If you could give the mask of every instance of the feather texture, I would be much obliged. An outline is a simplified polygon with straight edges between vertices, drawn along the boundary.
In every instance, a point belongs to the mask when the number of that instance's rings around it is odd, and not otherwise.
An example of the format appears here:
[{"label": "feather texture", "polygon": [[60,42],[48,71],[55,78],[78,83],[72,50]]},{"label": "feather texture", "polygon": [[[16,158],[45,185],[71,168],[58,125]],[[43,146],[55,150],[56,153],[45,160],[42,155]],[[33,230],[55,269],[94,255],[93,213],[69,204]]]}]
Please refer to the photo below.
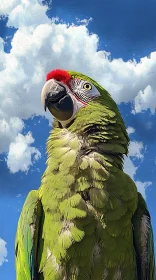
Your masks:
[{"label": "feather texture", "polygon": [[78,78],[92,83],[101,94],[75,113],[73,121],[64,129],[56,119],[47,142],[47,167],[42,177],[41,185],[38,191],[32,191],[25,202],[18,225],[16,247],[17,254],[16,259],[17,280],[117,280],[155,280],[155,271],[152,230],[149,213],[142,197],[138,193],[135,185],[131,178],[122,171],[123,154],[127,154],[129,139],[120,112],[108,92],[93,80],[86,76],[79,73],[68,71],[71,79]]}]

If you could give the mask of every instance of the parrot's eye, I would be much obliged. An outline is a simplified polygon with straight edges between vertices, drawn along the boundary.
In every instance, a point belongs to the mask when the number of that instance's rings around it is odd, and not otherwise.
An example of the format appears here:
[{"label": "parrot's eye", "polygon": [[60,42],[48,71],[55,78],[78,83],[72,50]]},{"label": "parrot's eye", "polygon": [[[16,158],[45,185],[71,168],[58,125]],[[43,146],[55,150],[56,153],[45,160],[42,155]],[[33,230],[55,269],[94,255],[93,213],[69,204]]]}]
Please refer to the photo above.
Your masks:
[{"label": "parrot's eye", "polygon": [[89,83],[85,83],[83,86],[84,89],[87,90],[92,90],[92,85]]},{"label": "parrot's eye", "polygon": [[100,96],[100,93],[94,84],[89,81],[81,79],[80,77],[77,77],[70,80],[70,88],[73,94],[73,95],[77,97],[77,100],[82,101],[86,104],[93,100],[96,97]]}]

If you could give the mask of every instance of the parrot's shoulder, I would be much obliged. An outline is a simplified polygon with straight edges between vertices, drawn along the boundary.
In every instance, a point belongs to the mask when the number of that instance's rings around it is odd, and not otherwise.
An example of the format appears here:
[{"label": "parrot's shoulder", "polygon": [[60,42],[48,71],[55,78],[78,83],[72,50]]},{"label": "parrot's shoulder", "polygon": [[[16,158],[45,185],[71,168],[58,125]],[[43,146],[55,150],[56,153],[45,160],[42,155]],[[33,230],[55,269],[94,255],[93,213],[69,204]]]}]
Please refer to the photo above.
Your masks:
[{"label": "parrot's shoulder", "polygon": [[[33,216],[35,215],[36,211],[39,206],[40,202],[39,204],[39,195],[37,190],[34,190],[30,191],[27,197],[23,206],[19,221],[20,224],[22,224],[22,222],[24,227],[23,218],[28,220],[26,221],[29,222],[31,224],[33,221]],[[25,215],[26,214],[28,215]]]}]

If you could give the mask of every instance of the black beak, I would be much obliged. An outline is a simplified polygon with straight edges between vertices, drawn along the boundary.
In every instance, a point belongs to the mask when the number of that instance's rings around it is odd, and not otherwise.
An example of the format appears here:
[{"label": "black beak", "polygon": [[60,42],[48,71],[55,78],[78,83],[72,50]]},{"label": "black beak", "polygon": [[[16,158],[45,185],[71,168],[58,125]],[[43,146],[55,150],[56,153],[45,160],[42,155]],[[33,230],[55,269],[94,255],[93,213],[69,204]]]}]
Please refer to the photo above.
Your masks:
[{"label": "black beak", "polygon": [[54,85],[50,87],[50,91],[46,94],[45,105],[45,111],[47,106],[52,115],[56,118],[61,121],[65,121],[71,118],[73,114],[73,111],[74,107],[72,99],[69,94],[68,94],[66,89],[63,85],[58,83],[55,81],[56,82],[52,84]]}]

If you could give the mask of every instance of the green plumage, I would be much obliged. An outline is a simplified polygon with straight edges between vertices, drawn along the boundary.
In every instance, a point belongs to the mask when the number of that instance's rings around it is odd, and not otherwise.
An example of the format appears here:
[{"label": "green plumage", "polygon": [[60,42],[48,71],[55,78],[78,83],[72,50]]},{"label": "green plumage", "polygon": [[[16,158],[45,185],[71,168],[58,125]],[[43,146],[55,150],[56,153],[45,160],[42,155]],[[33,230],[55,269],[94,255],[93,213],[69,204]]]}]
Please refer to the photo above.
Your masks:
[{"label": "green plumage", "polygon": [[40,188],[36,191],[31,191],[26,200],[19,220],[16,241],[16,262],[17,280],[115,280],[155,280],[153,238],[149,214],[144,200],[138,192],[134,183],[128,175],[123,172],[122,167],[123,154],[127,154],[129,141],[124,124],[118,109],[108,92],[93,80],[79,73],[69,71],[72,78],[77,77],[90,82],[98,89],[101,95],[79,110],[76,114],[73,123],[67,128],[59,127],[59,122],[55,120],[54,127],[48,139],[47,146],[48,157],[47,162],[47,167],[43,175]]}]

